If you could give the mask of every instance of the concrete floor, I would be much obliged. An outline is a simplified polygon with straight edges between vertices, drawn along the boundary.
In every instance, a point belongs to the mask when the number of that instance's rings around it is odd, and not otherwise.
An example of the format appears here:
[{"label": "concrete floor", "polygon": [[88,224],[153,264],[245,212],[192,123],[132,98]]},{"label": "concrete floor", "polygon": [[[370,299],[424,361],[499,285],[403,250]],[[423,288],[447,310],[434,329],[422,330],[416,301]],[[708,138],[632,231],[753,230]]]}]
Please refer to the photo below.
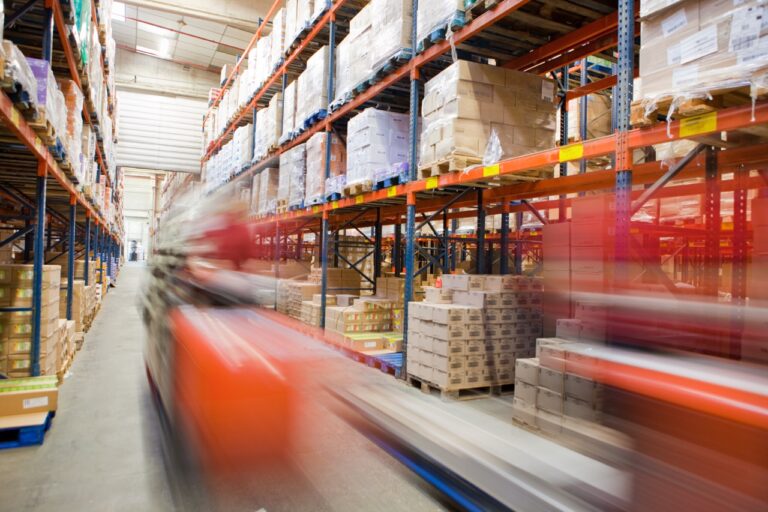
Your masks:
[{"label": "concrete floor", "polygon": [[42,446],[0,451],[0,511],[164,511],[173,509],[160,447],[160,430],[147,388],[143,360],[144,329],[136,306],[140,282],[144,269],[139,266],[127,266],[122,270],[117,287],[110,291],[61,389],[57,414]]}]

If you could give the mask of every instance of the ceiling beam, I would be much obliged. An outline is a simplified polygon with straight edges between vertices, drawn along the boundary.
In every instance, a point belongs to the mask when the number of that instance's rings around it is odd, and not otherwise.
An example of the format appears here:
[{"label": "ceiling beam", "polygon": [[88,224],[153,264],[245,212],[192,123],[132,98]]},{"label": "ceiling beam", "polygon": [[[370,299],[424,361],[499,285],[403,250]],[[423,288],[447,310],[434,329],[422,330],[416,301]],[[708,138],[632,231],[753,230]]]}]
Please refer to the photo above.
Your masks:
[{"label": "ceiling beam", "polygon": [[249,19],[218,14],[212,9],[206,10],[202,3],[198,9],[190,2],[181,2],[173,0],[123,0],[124,4],[145,9],[150,9],[165,12],[182,16],[186,16],[227,25],[240,29],[247,32],[255,32],[258,28],[258,19],[260,15],[257,8],[251,8],[249,14]]}]

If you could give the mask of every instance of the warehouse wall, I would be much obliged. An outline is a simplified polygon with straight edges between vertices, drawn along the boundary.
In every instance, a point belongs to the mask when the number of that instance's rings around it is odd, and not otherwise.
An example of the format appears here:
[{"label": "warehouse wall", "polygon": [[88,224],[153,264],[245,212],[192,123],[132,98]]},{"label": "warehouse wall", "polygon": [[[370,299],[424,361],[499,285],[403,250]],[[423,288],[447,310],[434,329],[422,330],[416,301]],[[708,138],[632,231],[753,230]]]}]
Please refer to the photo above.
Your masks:
[{"label": "warehouse wall", "polygon": [[167,12],[193,16],[197,18],[224,23],[252,31],[256,31],[258,18],[265,16],[274,0],[220,0],[215,3],[214,10],[210,1],[204,0],[126,0],[126,4],[150,8]]},{"label": "warehouse wall", "polygon": [[159,194],[158,185],[158,178],[162,178],[162,173],[130,170],[124,172],[125,185],[124,200],[125,224],[125,256],[128,260],[132,239],[140,243],[144,257],[151,252],[151,231],[156,226],[157,206],[156,198]]},{"label": "warehouse wall", "polygon": [[116,81],[118,89],[127,90],[140,90],[181,95],[206,99],[210,88],[218,87],[219,75],[206,71],[152,57],[118,49],[116,56]]}]

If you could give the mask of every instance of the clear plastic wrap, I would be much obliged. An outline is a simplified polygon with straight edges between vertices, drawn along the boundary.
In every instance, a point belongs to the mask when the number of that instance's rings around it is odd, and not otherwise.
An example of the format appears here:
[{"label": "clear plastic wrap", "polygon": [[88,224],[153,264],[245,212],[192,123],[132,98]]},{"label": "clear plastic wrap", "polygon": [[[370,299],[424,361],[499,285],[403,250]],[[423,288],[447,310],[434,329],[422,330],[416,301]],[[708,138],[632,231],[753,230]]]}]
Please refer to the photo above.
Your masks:
[{"label": "clear plastic wrap", "polygon": [[285,55],[295,40],[297,19],[297,5],[299,0],[285,0],[285,25],[283,54]]},{"label": "clear plastic wrap", "polygon": [[260,38],[256,45],[256,53],[257,53],[254,70],[254,92],[260,88],[265,83],[269,76],[271,71],[271,58],[270,60],[272,39],[270,35]]},{"label": "clear plastic wrap", "polygon": [[284,97],[283,110],[282,129],[280,141],[283,142],[291,139],[296,125],[296,111],[298,92],[298,80],[294,80],[285,88]]},{"label": "clear plastic wrap", "polygon": [[249,206],[249,214],[253,215],[259,213],[259,199],[260,197],[259,190],[261,182],[261,178],[259,174],[252,177],[251,184],[250,195],[248,200]]},{"label": "clear plastic wrap", "polygon": [[294,207],[303,205],[305,190],[306,166],[306,144],[300,144],[280,155],[280,177],[277,197],[278,201],[286,201],[288,206]]},{"label": "clear plastic wrap", "polygon": [[453,157],[460,157],[493,163],[503,159],[553,147],[555,139],[556,113],[553,82],[535,75],[509,70],[499,67],[462,61],[457,61],[427,83],[422,104],[422,127],[420,143],[420,166],[432,165]]},{"label": "clear plastic wrap", "polygon": [[369,76],[371,72],[370,54],[371,50],[370,40],[372,31],[371,4],[368,4],[350,21],[350,31],[346,38],[336,48],[336,69],[334,102],[341,102],[358,84]]},{"label": "clear plastic wrap", "polygon": [[258,213],[261,215],[275,213],[276,199],[278,195],[279,175],[280,173],[278,168],[265,168],[258,176],[260,180],[259,191],[259,206]]},{"label": "clear plastic wrap", "polygon": [[332,3],[331,0],[314,0],[314,5],[312,11],[311,23],[313,24],[330,8]]},{"label": "clear plastic wrap", "polygon": [[29,100],[33,107],[37,107],[38,101],[37,80],[25,57],[19,49],[11,42],[7,40],[2,42],[4,51],[6,57],[5,66],[5,75],[17,83],[21,90],[27,93]]},{"label": "clear plastic wrap", "polygon": [[347,185],[374,181],[377,171],[388,170],[408,160],[409,156],[409,124],[410,120],[408,114],[400,114],[369,108],[349,121],[347,141]]},{"label": "clear plastic wrap", "polygon": [[40,59],[27,58],[27,62],[34,76],[37,83],[37,99],[38,111],[53,128],[56,136],[64,138],[66,130],[65,128],[66,122],[66,107],[63,96],[59,90],[55,77],[48,61]]},{"label": "clear plastic wrap", "polygon": [[346,185],[346,173],[338,176],[332,176],[326,179],[325,186],[325,193],[326,197],[331,197],[336,195],[340,196],[343,195],[343,192]]},{"label": "clear plastic wrap", "polygon": [[66,109],[66,135],[69,159],[73,169],[73,172],[78,181],[83,181],[81,165],[83,120],[82,114],[84,98],[80,89],[74,81],[65,79],[59,81],[59,84],[65,99]]},{"label": "clear plastic wrap", "polygon": [[282,93],[277,93],[270,101],[268,107],[258,111],[256,119],[256,144],[254,150],[254,161],[258,161],[262,159],[274,148],[278,145],[280,137],[280,125],[283,113],[283,108]]},{"label": "clear plastic wrap", "polygon": [[685,106],[688,100],[711,99],[717,92],[745,88],[755,101],[759,93],[763,95],[768,84],[768,25],[765,21],[768,14],[768,3],[764,0],[745,0],[729,2],[718,0],[665,0],[643,5],[644,18],[641,25],[640,71],[641,85],[636,94],[636,99],[641,99],[648,113],[663,107],[670,116]]},{"label": "clear plastic wrap", "polygon": [[[465,0],[420,0],[418,5],[417,26],[417,41],[422,41],[435,30],[446,26],[459,13],[464,12]],[[461,16],[463,20],[463,14]]]},{"label": "clear plastic wrap", "polygon": [[286,13],[284,8],[280,8],[276,13],[272,21],[270,56],[270,71],[275,68],[275,67],[282,58],[284,54],[285,43],[284,40]]},{"label": "clear plastic wrap", "polygon": [[235,155],[233,163],[235,172],[246,168],[250,166],[253,160],[254,137],[252,124],[248,124],[236,129],[234,135]]},{"label": "clear plastic wrap", "polygon": [[379,69],[383,65],[392,57],[400,51],[411,48],[412,12],[412,0],[371,0],[371,17],[376,23],[376,44],[370,45],[370,63],[373,70]]},{"label": "clear plastic wrap", "polygon": [[[306,144],[306,184],[305,205],[322,203],[325,197],[325,172],[326,152],[328,136],[326,132],[319,132],[312,136]],[[343,175],[346,171],[346,152],[342,140],[334,133],[331,137],[331,152],[330,173],[331,177]]]},{"label": "clear plastic wrap", "polygon": [[294,39],[296,39],[303,30],[310,27],[313,16],[314,4],[314,0],[299,0],[297,4],[296,21]]},{"label": "clear plastic wrap", "polygon": [[329,51],[327,46],[323,46],[308,59],[306,68],[297,80],[297,93],[295,123],[295,129],[301,129],[305,123],[311,117],[322,111],[327,111],[328,103],[328,81]]},{"label": "clear plastic wrap", "polygon": [[[611,125],[612,123],[611,112],[612,106],[611,98],[602,94],[589,94],[587,98],[587,139],[591,139],[601,137],[612,133]],[[581,100],[578,99],[569,101],[568,120],[568,134],[570,140],[580,140],[580,130],[581,120],[580,116],[581,106]],[[559,121],[557,127],[556,139],[559,139]]]}]

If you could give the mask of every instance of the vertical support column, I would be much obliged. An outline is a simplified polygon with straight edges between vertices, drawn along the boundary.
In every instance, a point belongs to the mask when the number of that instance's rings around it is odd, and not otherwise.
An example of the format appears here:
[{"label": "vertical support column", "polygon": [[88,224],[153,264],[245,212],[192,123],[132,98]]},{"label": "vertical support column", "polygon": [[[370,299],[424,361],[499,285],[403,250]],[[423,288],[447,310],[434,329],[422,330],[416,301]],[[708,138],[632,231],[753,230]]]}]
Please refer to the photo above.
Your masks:
[{"label": "vertical support column", "polygon": [[749,171],[742,167],[735,172],[736,188],[734,192],[734,203],[733,226],[734,232],[732,266],[732,305],[733,313],[729,351],[729,356],[734,359],[741,359],[742,332],[744,328],[744,307],[746,303],[747,287],[747,264],[748,260],[747,243],[747,190],[745,182],[749,175]]},{"label": "vertical support column", "polygon": [[275,220],[274,242],[273,246],[274,254],[273,254],[275,281],[276,285],[275,296],[275,300],[274,307],[277,311],[277,287],[279,282],[280,276],[279,266],[280,262],[280,234],[279,223]]},{"label": "vertical support column", "polygon": [[85,233],[85,241],[84,243],[85,247],[84,270],[84,286],[90,286],[89,279],[90,254],[91,236],[91,225],[90,212],[86,210]]},{"label": "vertical support column", "polygon": [[485,214],[483,198],[483,188],[477,188],[477,213],[476,236],[476,274],[486,274],[485,255]]},{"label": "vertical support column", "polygon": [[509,202],[505,202],[503,206],[503,212],[501,216],[500,251],[500,274],[503,275],[509,274],[509,206]]},{"label": "vertical support column", "polygon": [[[568,105],[566,94],[569,88],[569,77],[568,64],[561,69],[561,93],[560,114],[560,146],[563,147],[567,145],[569,140],[568,129],[569,120]],[[566,217],[565,195],[560,195],[558,211],[558,222],[564,222]],[[559,174],[561,178],[567,176],[567,162],[562,162],[559,166]]]},{"label": "vertical support column", "polygon": [[[383,256],[382,253],[382,241],[383,233],[381,219],[381,208],[376,208],[376,219],[374,229],[374,281],[382,275],[382,271],[381,269]],[[374,289],[376,289],[376,285],[374,283]]]},{"label": "vertical support column", "polygon": [[42,310],[43,279],[44,249],[46,210],[47,168],[45,161],[39,161],[38,166],[38,175],[36,179],[36,221],[34,239],[33,271],[32,336],[31,372],[33,377],[40,375],[40,354]]},{"label": "vertical support column", "polygon": [[523,253],[522,239],[523,213],[519,210],[515,215],[516,235],[517,239],[515,244],[514,257],[514,266],[516,275],[522,275]]},{"label": "vertical support column", "polygon": [[[326,324],[327,298],[328,284],[328,258],[329,228],[329,217],[327,211],[323,211],[321,223],[321,249],[320,253],[321,263],[321,296],[320,327],[325,330]],[[329,24],[329,53],[327,94],[329,103],[328,108],[328,112],[330,112],[330,104],[333,100],[334,93],[335,65],[336,27],[335,14],[332,13]],[[327,122],[326,129],[325,180],[330,178],[331,170],[332,148],[332,139],[333,135],[331,123]],[[336,255],[339,247],[335,246],[336,250],[334,254]]]},{"label": "vertical support column", "polygon": [[706,188],[704,205],[705,209],[705,222],[706,236],[704,250],[704,271],[703,294],[712,297],[716,297],[718,292],[720,259],[719,254],[721,220],[720,215],[720,191],[717,164],[717,151],[712,147],[708,147],[706,152],[705,171]]},{"label": "vertical support column", "polygon": [[394,267],[395,276],[400,278],[402,266],[402,227],[398,219],[398,223],[394,227],[394,242],[392,258]]},{"label": "vertical support column", "polygon": [[[451,271],[455,271],[457,266],[457,256],[458,258],[457,250],[459,246],[455,241],[451,243],[451,256],[450,267]],[[458,231],[459,227],[459,223],[458,219],[451,219],[451,234],[455,236]]]},{"label": "vertical support column", "polygon": [[66,314],[67,320],[72,320],[73,285],[75,274],[76,231],[76,200],[74,196],[70,198],[69,221],[69,227],[67,245],[68,252],[67,257],[68,280],[67,281],[67,293]]},{"label": "vertical support column", "polygon": [[321,225],[321,248],[320,252],[321,264],[321,300],[320,323],[320,328],[325,329],[326,325],[327,294],[328,288],[328,263],[329,231],[329,215],[327,211],[323,211]]},{"label": "vertical support column", "polygon": [[[588,95],[585,95],[580,98],[580,108],[579,112],[580,118],[580,124],[579,128],[580,132],[580,138],[582,142],[587,140],[588,134]],[[586,86],[588,82],[588,58],[581,59],[580,86]],[[586,159],[581,159],[579,164],[580,166],[579,171],[580,175],[586,173],[587,167],[587,163]]]},{"label": "vertical support column", "polygon": [[628,146],[627,134],[630,129],[631,104],[633,96],[634,44],[635,29],[634,0],[620,0],[618,14],[618,61],[615,116],[616,124],[616,189],[615,193],[616,209],[616,230],[615,251],[616,263],[615,274],[616,284],[625,285],[629,279],[630,230],[632,179],[632,167],[631,152]]},{"label": "vertical support column", "polygon": [[48,220],[47,218],[46,229],[46,251],[50,251],[52,246],[52,226],[49,218]]},{"label": "vertical support column", "polygon": [[105,278],[110,277],[111,279],[112,271],[112,259],[113,252],[114,242],[111,237],[107,237],[107,276],[102,276],[102,283],[106,283],[107,279]]},{"label": "vertical support column", "polygon": [[450,237],[448,217],[448,209],[443,209],[443,224],[442,247],[443,251],[442,258],[442,272],[446,274],[450,273],[450,249],[449,245]]},{"label": "vertical support column", "polygon": [[54,20],[53,9],[46,6],[44,10],[43,32],[42,49],[42,58],[50,63],[52,59],[53,43]]},{"label": "vertical support column", "polygon": [[[34,232],[30,229],[24,237],[24,242],[23,259],[25,263],[29,261],[31,257],[32,249],[34,242]],[[28,219],[25,219],[25,229],[29,229],[32,223],[29,219],[34,213],[28,209],[23,209],[27,214]]]}]

